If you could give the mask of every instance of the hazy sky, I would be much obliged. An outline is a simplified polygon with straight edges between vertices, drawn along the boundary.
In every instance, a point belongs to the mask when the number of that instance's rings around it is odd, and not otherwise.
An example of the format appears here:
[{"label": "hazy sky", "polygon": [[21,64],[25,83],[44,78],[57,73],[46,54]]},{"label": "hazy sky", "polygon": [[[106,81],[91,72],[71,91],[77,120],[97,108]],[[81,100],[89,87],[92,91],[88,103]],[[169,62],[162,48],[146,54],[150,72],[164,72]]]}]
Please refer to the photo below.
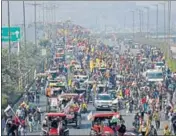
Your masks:
[{"label": "hazy sky", "polygon": [[[126,2],[114,1],[94,1],[96,2],[90,1],[89,2],[83,1],[75,2],[77,1],[68,2],[70,1],[65,2],[61,1],[50,2],[44,1],[45,5],[49,6],[52,3],[56,3],[54,4],[59,6],[56,10],[56,20],[59,21],[66,20],[70,18],[74,23],[82,25],[89,27],[95,27],[93,26],[103,27],[104,25],[120,27],[124,26],[124,20],[125,20],[124,16],[126,16],[126,25],[127,27],[131,27],[132,18],[132,14],[130,11],[135,9],[144,7],[145,6],[149,6],[151,9],[150,13],[151,17],[151,22],[150,20],[151,25],[155,24],[156,12],[156,7],[155,7],[151,5],[156,4],[159,2],[145,1],[137,2],[133,1],[129,2],[125,1]],[[10,2],[11,20],[11,24],[20,24],[23,22],[23,18],[22,1],[12,1]],[[29,23],[34,21],[34,7],[28,4],[35,2],[30,1],[26,1],[26,22]],[[2,24],[7,24],[7,2],[3,0],[2,5]],[[172,23],[176,24],[176,1],[172,1]],[[44,2],[36,2],[40,4],[41,4],[41,5],[37,7],[37,19],[38,21],[42,21],[43,17],[42,18],[43,11],[42,13],[42,3]],[[163,8],[161,4],[159,7],[159,20],[163,21]],[[52,17],[51,11],[47,11],[47,15],[45,11],[45,19],[50,20],[51,22],[53,15]],[[137,13],[135,18],[136,24],[139,24]],[[146,14],[144,14],[144,18],[146,18]],[[144,23],[145,25],[145,20]]]}]

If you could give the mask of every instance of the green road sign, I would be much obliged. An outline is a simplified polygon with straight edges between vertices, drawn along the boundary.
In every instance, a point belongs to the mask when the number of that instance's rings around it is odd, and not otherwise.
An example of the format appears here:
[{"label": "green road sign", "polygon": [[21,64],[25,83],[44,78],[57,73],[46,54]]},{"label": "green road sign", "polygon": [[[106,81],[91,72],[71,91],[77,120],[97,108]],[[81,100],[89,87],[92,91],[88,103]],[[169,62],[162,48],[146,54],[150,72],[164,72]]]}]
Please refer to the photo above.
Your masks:
[{"label": "green road sign", "polygon": [[[10,27],[10,41],[13,42],[17,42],[20,38],[20,27]],[[7,27],[2,27],[1,30],[1,38],[2,42],[8,42],[9,40],[9,28]]]}]

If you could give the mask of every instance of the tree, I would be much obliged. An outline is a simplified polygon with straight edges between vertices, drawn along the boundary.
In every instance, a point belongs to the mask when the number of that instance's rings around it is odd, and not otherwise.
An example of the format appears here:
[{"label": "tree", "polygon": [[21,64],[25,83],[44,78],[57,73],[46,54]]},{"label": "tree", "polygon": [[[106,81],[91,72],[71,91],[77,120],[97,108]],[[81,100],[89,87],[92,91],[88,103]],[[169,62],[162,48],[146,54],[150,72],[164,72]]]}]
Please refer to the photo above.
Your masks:
[{"label": "tree", "polygon": [[51,44],[49,40],[43,39],[45,40],[40,40],[39,45],[45,48],[48,46],[51,46]]},{"label": "tree", "polygon": [[[33,74],[27,76],[33,77],[29,79],[29,82],[32,82],[33,78],[34,70],[39,64],[40,66],[43,59],[43,58],[41,55],[41,47],[37,47],[33,44],[31,43],[27,43],[26,48],[25,50],[24,46],[21,46],[19,57],[17,54],[13,53],[11,55],[11,68],[8,68],[8,53],[7,49],[3,49],[2,47],[1,56],[1,67],[2,79],[1,83],[2,87],[1,89],[2,93],[2,107],[3,107],[7,106],[8,100],[16,97],[20,95],[19,94],[23,93],[24,89],[24,87],[26,84],[26,82],[23,82],[23,85],[20,91],[19,88],[19,78],[22,77],[24,78],[22,79],[27,81],[27,79],[25,79],[24,74],[28,73],[28,74]],[[31,72],[29,73],[28,72],[31,68]],[[19,67],[19,61],[20,63],[20,70]]]}]

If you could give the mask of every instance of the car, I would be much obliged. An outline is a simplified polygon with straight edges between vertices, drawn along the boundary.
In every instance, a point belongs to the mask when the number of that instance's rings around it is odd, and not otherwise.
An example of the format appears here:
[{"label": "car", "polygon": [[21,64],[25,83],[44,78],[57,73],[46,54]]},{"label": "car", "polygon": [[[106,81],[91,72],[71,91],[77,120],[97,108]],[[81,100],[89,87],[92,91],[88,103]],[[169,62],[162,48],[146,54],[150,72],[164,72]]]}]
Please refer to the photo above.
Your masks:
[{"label": "car", "polygon": [[164,79],[162,70],[154,69],[155,70],[151,69],[149,70],[148,70],[142,74],[144,75],[144,76],[148,82],[162,82]]},{"label": "car", "polygon": [[103,109],[107,109],[111,110],[112,106],[112,98],[110,94],[98,94],[95,98],[94,103],[94,107],[95,105],[96,110]]},{"label": "car", "polygon": [[[111,112],[109,113],[95,113],[90,117],[92,121],[92,125],[91,127],[90,134],[88,135],[92,136],[99,135],[100,133],[100,128],[102,123],[104,124],[103,127],[103,134],[101,134],[101,136],[110,135],[115,135],[116,132],[113,130],[111,126],[113,125],[110,122],[113,117],[119,118],[120,117],[120,113],[116,112]],[[120,125],[116,126],[120,128]]]}]

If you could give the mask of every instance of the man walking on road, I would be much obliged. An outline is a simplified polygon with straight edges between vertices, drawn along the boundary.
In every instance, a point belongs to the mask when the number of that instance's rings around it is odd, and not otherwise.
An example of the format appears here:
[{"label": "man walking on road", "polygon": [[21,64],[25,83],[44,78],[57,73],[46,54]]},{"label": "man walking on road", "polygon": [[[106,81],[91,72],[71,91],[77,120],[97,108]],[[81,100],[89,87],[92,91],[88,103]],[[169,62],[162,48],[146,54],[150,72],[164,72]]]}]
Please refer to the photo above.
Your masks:
[{"label": "man walking on road", "polygon": [[153,115],[153,117],[155,121],[156,129],[158,130],[160,127],[160,116],[158,110],[156,110]]},{"label": "man walking on road", "polygon": [[34,112],[34,117],[36,128],[37,131],[39,131],[39,126],[41,123],[41,113],[39,108],[38,107],[35,113]]},{"label": "man walking on road", "polygon": [[39,104],[40,102],[40,94],[38,90],[36,93],[36,103]]}]

